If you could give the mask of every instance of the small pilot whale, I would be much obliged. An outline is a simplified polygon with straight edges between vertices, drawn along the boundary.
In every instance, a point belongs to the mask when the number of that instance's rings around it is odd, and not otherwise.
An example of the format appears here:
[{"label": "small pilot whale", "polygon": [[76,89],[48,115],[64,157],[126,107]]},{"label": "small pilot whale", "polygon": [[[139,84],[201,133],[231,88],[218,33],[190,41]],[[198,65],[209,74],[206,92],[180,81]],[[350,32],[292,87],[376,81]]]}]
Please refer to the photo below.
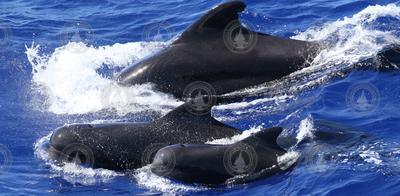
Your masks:
[{"label": "small pilot whale", "polygon": [[226,183],[228,179],[232,178],[239,175],[250,175],[259,173],[264,170],[262,177],[270,176],[283,171],[290,167],[284,166],[278,162],[278,158],[287,152],[277,144],[277,138],[282,131],[282,128],[276,127],[262,130],[240,141],[230,145],[194,144],[178,144],[165,147],[159,150],[155,156],[151,166],[152,172],[158,175],[170,178],[187,183],[197,183],[209,185],[216,185]]}]

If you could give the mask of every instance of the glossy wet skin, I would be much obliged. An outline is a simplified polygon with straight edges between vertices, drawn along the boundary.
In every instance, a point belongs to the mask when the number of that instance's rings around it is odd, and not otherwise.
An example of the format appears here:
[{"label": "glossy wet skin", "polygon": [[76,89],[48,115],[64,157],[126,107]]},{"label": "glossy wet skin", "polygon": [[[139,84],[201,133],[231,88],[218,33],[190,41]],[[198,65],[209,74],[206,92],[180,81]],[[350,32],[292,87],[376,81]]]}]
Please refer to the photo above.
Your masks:
[{"label": "glossy wet skin", "polygon": [[142,161],[145,151],[157,144],[155,151],[167,145],[179,143],[203,143],[213,139],[231,137],[239,133],[240,131],[217,121],[208,114],[197,116],[187,111],[185,106],[183,105],[154,122],[144,123],[118,123],[91,125],[89,124],[82,124],[68,125],[57,129],[52,136],[50,142],[50,152],[53,159],[62,159],[66,150],[74,148],[78,151],[89,151],[95,157],[89,157],[94,159],[93,167],[97,167],[115,170],[135,169],[144,166]]},{"label": "glossy wet skin", "polygon": [[[247,27],[240,27],[248,30],[243,33],[246,37],[250,34],[257,38],[251,48],[245,52],[234,52],[224,41],[224,37],[232,22],[239,21],[238,14],[247,7],[242,1],[232,1],[220,5],[208,12],[185,31],[180,37],[167,48],[151,57],[123,70],[117,78],[120,84],[127,85],[150,83],[154,84],[157,90],[173,95],[177,98],[182,98],[185,87],[194,82],[201,81],[209,83],[216,91],[217,95],[221,95],[281,78],[309,65],[320,51],[327,48],[324,44],[283,38],[256,32]],[[391,70],[400,64],[398,46],[394,46],[380,53],[377,59],[373,58],[363,62],[363,67],[377,69],[387,69]]]},{"label": "glossy wet skin", "polygon": [[[189,183],[199,183],[207,185],[215,185],[225,183],[228,179],[238,175],[251,175],[256,174],[269,167],[268,171],[263,173],[262,177],[273,175],[289,168],[281,168],[278,163],[277,158],[287,152],[276,143],[277,138],[283,130],[279,127],[262,130],[243,140],[230,145],[191,144],[187,145],[177,144],[160,149],[157,153],[151,166],[153,173],[162,176]],[[239,158],[242,162],[235,163]]]},{"label": "glossy wet skin", "polygon": [[118,77],[118,81],[122,84],[129,85],[147,83],[153,83],[158,90],[171,94],[178,98],[182,97],[185,87],[191,83],[197,81],[202,81],[211,84],[218,94],[223,94],[280,78],[297,70],[306,62],[306,59],[315,57],[318,50],[318,44],[309,42],[287,39],[259,33],[249,30],[249,32],[244,32],[244,36],[252,35],[256,37],[256,40],[249,50],[245,52],[236,52],[231,50],[224,41],[224,32],[231,22],[238,21],[238,13],[244,10],[246,6],[243,2],[233,1],[218,6],[206,14],[183,33],[180,38],[164,50],[145,60],[124,70]]}]

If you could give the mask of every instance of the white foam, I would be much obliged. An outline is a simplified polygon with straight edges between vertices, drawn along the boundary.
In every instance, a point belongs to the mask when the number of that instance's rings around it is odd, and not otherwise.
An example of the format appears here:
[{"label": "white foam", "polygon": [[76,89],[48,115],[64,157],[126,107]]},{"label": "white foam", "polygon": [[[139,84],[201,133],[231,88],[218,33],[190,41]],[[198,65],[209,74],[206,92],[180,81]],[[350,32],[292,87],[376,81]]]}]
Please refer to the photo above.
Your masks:
[{"label": "white foam", "polygon": [[[394,4],[390,4],[385,6],[377,5],[368,7],[351,17],[347,17],[325,25],[320,27],[311,28],[291,38],[310,41],[317,41],[327,43],[331,46],[322,51],[312,63],[315,65],[324,65],[327,67],[334,66],[340,64],[345,64],[349,65],[360,61],[367,58],[372,57],[388,45],[400,43],[398,38],[393,32],[389,31],[377,30],[372,27],[377,19],[383,17],[393,17],[400,20],[400,7],[398,7]],[[302,70],[314,69],[313,67]]]},{"label": "white foam", "polygon": [[383,161],[382,161],[380,156],[379,153],[371,149],[366,149],[367,147],[362,145],[361,150],[359,155],[365,162],[370,163],[377,165],[381,165]]},{"label": "white foam", "polygon": [[377,152],[371,151],[365,151],[359,154],[361,155],[358,155],[364,159],[364,161],[365,161],[369,163],[373,163],[377,165],[381,165],[382,161],[381,159],[380,161],[380,156]]},{"label": "white foam", "polygon": [[208,189],[205,187],[197,186],[193,186],[181,184],[174,182],[166,178],[161,177],[154,174],[150,171],[150,166],[146,166],[139,169],[138,169],[134,172],[133,176],[139,185],[145,187],[150,190],[152,191],[156,191],[166,193],[168,193],[172,195],[179,195],[185,193],[189,191],[203,191]]},{"label": "white foam", "polygon": [[257,132],[258,132],[264,128],[261,126],[257,126],[259,127],[254,127],[244,131],[240,134],[236,135],[232,137],[227,138],[217,139],[210,141],[206,142],[206,144],[214,144],[227,145],[232,144],[234,143],[242,140]]},{"label": "white foam", "polygon": [[305,139],[310,138],[310,139],[314,138],[314,136],[313,132],[315,131],[314,126],[313,120],[312,117],[307,117],[307,118],[301,121],[299,127],[296,137],[297,141],[297,144],[304,140]]},{"label": "white foam", "polygon": [[[125,67],[139,60],[164,48],[169,43],[149,42],[138,42],[122,44],[115,44],[111,46],[94,47],[79,43],[71,42],[66,45],[58,48],[50,55],[40,54],[40,46],[33,43],[31,47],[26,47],[26,52],[28,59],[32,66],[32,81],[38,88],[35,89],[48,98],[42,102],[48,105],[48,111],[58,114],[82,114],[107,109],[115,110],[117,114],[124,115],[130,112],[139,112],[151,109],[166,113],[171,107],[175,107],[179,104],[175,99],[168,95],[153,90],[152,85],[148,84],[125,87],[119,86],[113,78],[102,75],[98,70],[106,67],[111,70]],[[79,52],[76,52],[75,48],[80,48]]]},{"label": "white foam", "polygon": [[282,95],[271,98],[262,98],[254,100],[247,102],[244,101],[236,103],[232,103],[218,106],[213,107],[218,110],[227,110],[227,109],[231,110],[236,109],[240,109],[245,107],[249,107],[273,101],[274,102],[277,104],[283,102],[288,99],[292,98],[295,96],[287,95]]},{"label": "white foam", "polygon": [[52,177],[58,177],[63,179],[72,184],[95,185],[101,183],[108,182],[117,176],[123,176],[123,174],[113,171],[105,169],[101,169],[85,168],[77,165],[73,163],[67,163],[61,166],[52,161],[48,154],[46,149],[47,149],[46,145],[49,141],[52,134],[52,133],[46,136],[41,138],[35,142],[34,147],[35,156],[44,161],[46,165],[50,167],[50,168],[53,173]]},{"label": "white foam", "polygon": [[278,164],[279,167],[283,170],[285,170],[292,166],[292,165],[296,163],[296,162],[300,156],[300,153],[296,151],[288,151],[288,152],[282,155],[283,156],[278,156],[277,160]]}]

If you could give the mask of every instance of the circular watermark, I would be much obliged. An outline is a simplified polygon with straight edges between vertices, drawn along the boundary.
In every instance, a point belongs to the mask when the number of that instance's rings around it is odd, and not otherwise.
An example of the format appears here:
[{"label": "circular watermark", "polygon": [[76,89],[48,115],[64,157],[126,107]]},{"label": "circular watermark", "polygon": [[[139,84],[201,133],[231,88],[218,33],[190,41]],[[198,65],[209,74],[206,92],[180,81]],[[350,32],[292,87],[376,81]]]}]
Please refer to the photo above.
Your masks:
[{"label": "circular watermark", "polygon": [[313,145],[305,150],[302,154],[303,154],[303,159],[305,166],[307,170],[313,173],[318,173],[329,174],[335,171],[334,166],[333,168],[329,161],[333,160],[333,156],[332,154],[333,148],[328,146],[329,145]]},{"label": "circular watermark", "polygon": [[380,94],[378,89],[373,85],[369,83],[361,83],[350,86],[351,87],[347,90],[346,97],[346,102],[347,106],[351,108],[354,112],[365,113],[372,112],[376,110],[380,103]]},{"label": "circular watermark", "polygon": [[12,161],[12,155],[9,149],[4,145],[0,144],[0,175],[6,172],[7,172],[11,165]]},{"label": "circular watermark", "polygon": [[253,173],[257,166],[258,161],[258,157],[257,154],[252,146],[243,143],[239,143],[231,146],[225,151],[223,159],[223,163],[225,168],[227,172],[233,176],[240,175],[247,175]]},{"label": "circular watermark", "polygon": [[126,106],[129,102],[129,98],[127,90],[117,84],[113,84],[111,85],[107,85],[101,92],[100,103],[101,101],[101,106],[103,109],[108,108],[116,108],[120,106]]},{"label": "circular watermark", "polygon": [[94,33],[91,27],[88,23],[81,21],[73,21],[75,22],[66,23],[61,32],[61,41],[63,45],[70,43],[67,48],[70,51],[74,53],[82,53],[88,50],[87,44],[89,44],[93,42],[94,37]]},{"label": "circular watermark", "polygon": [[235,20],[231,22],[225,27],[223,34],[223,38],[225,46],[232,52],[241,54],[250,52],[255,46],[257,42],[258,38],[258,34],[251,29],[255,29],[251,24],[247,23],[246,25],[247,27],[242,26],[242,25],[239,20]]},{"label": "circular watermark", "polygon": [[0,48],[4,48],[8,46],[11,40],[12,36],[12,32],[10,28],[5,24],[0,21]]},{"label": "circular watermark", "polygon": [[145,150],[143,151],[141,159],[141,163],[142,167],[148,165],[152,163],[155,156],[158,151],[159,150],[164,147],[168,145],[167,143],[155,143],[153,144],[149,144],[151,145],[147,146]]},{"label": "circular watermark", "polygon": [[217,98],[215,89],[208,83],[200,81],[195,82],[191,83],[184,89],[183,94],[183,100],[184,100],[186,104],[185,105],[186,109],[193,114],[198,115],[202,115],[206,114],[210,112],[212,107],[216,104],[216,100]]},{"label": "circular watermark", "polygon": [[174,151],[169,148],[163,148],[159,150],[158,150],[154,157],[151,167],[152,172],[160,176],[166,176],[172,172],[175,168],[176,164],[176,157]]},{"label": "circular watermark", "polygon": [[152,42],[164,42],[169,40],[172,39],[174,34],[172,28],[169,23],[165,22],[159,22],[161,23],[150,24],[152,25],[148,25],[144,28],[143,35],[142,34],[144,42],[145,41]]},{"label": "circular watermark", "polygon": [[64,148],[61,153],[61,157],[63,162],[66,163],[73,163],[80,166],[88,168],[92,168],[94,165],[95,161],[93,151],[87,146],[83,144],[79,143],[72,143]]}]

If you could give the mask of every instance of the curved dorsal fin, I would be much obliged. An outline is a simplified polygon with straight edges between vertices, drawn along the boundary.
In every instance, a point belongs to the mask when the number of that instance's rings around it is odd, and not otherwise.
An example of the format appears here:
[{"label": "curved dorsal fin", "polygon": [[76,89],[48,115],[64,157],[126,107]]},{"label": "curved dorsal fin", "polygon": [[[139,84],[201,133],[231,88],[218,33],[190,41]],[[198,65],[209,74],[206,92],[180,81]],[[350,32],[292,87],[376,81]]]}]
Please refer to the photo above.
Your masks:
[{"label": "curved dorsal fin", "polygon": [[[207,112],[202,115],[198,115],[198,116],[188,111],[188,106],[190,109],[189,103],[184,103],[168,113],[164,116],[157,120],[160,120],[158,121],[165,120],[171,121],[186,119],[197,119],[199,118],[208,120],[213,119],[211,115],[211,112]],[[184,120],[183,122],[185,122]]]},{"label": "curved dorsal fin", "polygon": [[163,124],[168,123],[174,123],[182,125],[183,124],[205,124],[219,126],[224,127],[233,128],[219,121],[212,117],[211,112],[212,111],[209,111],[201,115],[196,115],[193,113],[189,112],[187,107],[191,107],[187,105],[190,103],[184,103],[184,104],[171,111],[164,116],[159,119],[158,118],[155,122]]},{"label": "curved dorsal fin", "polygon": [[223,30],[229,23],[235,20],[238,20],[238,13],[243,11],[246,7],[245,3],[241,1],[231,1],[219,5],[209,11],[193,24],[185,31],[184,31],[179,39],[175,43],[186,40],[190,39],[194,36],[201,35],[203,31],[207,28],[214,29],[219,29]]},{"label": "curved dorsal fin", "polygon": [[243,140],[244,142],[253,143],[253,145],[256,141],[265,143],[272,147],[280,149],[281,147],[277,144],[277,140],[278,136],[282,133],[283,129],[284,128],[278,127],[272,127],[274,128],[270,128],[264,129],[258,132]]}]

